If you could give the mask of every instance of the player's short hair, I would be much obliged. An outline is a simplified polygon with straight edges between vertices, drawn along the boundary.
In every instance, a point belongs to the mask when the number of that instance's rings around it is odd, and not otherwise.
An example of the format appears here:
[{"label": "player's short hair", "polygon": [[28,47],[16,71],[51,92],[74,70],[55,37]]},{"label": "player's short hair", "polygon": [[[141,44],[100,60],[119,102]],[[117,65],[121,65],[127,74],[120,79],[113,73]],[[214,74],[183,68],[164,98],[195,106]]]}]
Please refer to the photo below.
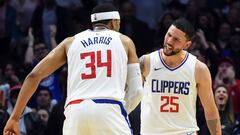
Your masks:
[{"label": "player's short hair", "polygon": [[193,25],[186,19],[184,18],[179,18],[175,20],[172,25],[173,25],[185,33],[185,36],[187,40],[192,40],[193,36],[194,38],[195,32]]},{"label": "player's short hair", "polygon": [[120,17],[118,9],[113,5],[109,3],[104,3],[106,4],[101,4],[96,6],[92,9],[91,16],[91,20],[93,24],[99,23],[108,24],[109,21],[113,19],[120,19]]}]

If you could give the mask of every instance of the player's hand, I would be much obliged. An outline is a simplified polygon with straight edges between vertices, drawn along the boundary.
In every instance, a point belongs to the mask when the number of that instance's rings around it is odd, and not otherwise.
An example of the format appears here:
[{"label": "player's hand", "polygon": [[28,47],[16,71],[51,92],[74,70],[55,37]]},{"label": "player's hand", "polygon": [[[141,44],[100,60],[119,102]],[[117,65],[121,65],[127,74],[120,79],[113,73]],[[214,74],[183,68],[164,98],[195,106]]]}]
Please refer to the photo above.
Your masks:
[{"label": "player's hand", "polygon": [[57,28],[56,25],[53,24],[49,26],[50,30],[50,37],[56,38],[55,37],[57,32]]},{"label": "player's hand", "polygon": [[3,134],[4,135],[20,135],[19,122],[19,121],[14,120],[10,118],[7,123],[4,129]]},{"label": "player's hand", "polygon": [[28,33],[28,40],[29,44],[33,45],[34,43],[33,29],[31,28],[29,28]]}]

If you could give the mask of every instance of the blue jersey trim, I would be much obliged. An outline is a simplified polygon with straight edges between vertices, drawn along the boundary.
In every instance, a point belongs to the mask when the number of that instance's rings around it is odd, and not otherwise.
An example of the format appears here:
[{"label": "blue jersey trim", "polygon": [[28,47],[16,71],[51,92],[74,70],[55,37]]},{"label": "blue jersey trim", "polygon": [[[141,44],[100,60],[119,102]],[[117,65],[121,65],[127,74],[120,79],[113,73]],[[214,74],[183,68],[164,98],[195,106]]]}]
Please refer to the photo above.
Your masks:
[{"label": "blue jersey trim", "polygon": [[108,99],[92,99],[92,101],[94,101],[96,103],[104,103],[111,104],[115,104],[119,105],[120,109],[121,109],[121,113],[124,117],[131,131],[131,134],[133,135],[133,133],[130,123],[127,118],[127,113],[122,103],[122,102],[114,100]]},{"label": "blue jersey trim", "polygon": [[187,60],[189,56],[189,55],[188,51],[182,63],[177,66],[173,68],[170,68],[164,61],[161,55],[161,51],[163,49],[160,49],[159,51],[158,49],[159,57],[161,62],[165,67],[171,71],[173,71],[181,67]]}]

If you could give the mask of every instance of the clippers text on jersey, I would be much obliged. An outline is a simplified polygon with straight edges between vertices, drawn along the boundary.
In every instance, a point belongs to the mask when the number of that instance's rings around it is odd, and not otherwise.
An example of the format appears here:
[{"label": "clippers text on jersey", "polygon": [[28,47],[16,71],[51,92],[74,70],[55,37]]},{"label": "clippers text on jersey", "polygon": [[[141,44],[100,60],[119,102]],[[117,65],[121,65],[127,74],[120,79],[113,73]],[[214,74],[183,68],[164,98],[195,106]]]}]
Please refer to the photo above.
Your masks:
[{"label": "clippers text on jersey", "polygon": [[162,80],[152,79],[152,86],[151,84],[152,88],[152,92],[163,93],[167,93],[180,94],[187,95],[189,94],[189,90],[190,82],[184,82],[176,81]]}]

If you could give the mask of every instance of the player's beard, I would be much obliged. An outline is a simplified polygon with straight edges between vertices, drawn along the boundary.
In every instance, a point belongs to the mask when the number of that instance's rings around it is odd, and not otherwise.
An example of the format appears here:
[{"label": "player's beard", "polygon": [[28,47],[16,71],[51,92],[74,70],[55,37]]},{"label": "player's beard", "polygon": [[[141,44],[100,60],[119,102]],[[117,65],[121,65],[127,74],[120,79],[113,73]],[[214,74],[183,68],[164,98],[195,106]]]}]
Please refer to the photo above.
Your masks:
[{"label": "player's beard", "polygon": [[167,56],[172,56],[177,54],[182,50],[178,49],[174,50],[173,47],[171,51],[168,51],[167,48],[167,44],[164,44],[163,47],[163,53]]}]

